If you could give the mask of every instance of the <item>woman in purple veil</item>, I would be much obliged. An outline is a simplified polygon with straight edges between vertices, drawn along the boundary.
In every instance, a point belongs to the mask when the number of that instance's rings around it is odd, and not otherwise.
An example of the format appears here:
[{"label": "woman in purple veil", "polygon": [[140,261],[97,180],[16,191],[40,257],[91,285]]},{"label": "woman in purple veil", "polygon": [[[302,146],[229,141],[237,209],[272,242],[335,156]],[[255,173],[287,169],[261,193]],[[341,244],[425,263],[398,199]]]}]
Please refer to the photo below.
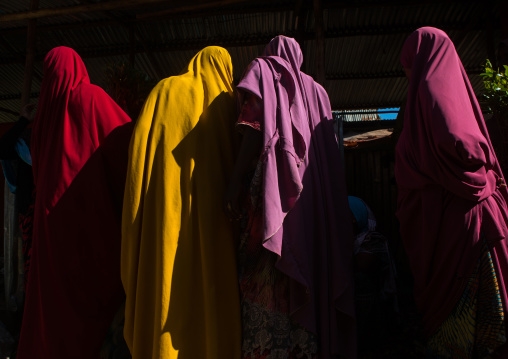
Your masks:
[{"label": "woman in purple veil", "polygon": [[225,200],[225,207],[231,218],[240,220],[239,268],[242,310],[243,341],[242,358],[356,358],[356,336],[353,297],[352,260],[352,222],[348,208],[343,167],[333,128],[330,103],[326,91],[309,76],[300,71],[303,55],[297,42],[291,38],[276,36],[267,46],[263,55],[250,64],[238,86],[239,103],[243,106],[236,126],[243,136],[234,171]]}]

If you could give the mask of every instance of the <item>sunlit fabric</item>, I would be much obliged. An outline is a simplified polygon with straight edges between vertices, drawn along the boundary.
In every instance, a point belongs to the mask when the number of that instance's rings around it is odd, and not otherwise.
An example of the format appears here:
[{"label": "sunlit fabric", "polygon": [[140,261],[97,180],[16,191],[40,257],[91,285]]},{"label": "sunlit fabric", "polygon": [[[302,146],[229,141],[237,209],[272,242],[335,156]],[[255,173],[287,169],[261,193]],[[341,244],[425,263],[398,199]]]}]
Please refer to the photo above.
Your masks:
[{"label": "sunlit fabric", "polygon": [[137,121],[129,151],[129,166],[124,200],[122,234],[122,280],[127,296],[124,334],[134,359],[159,358],[238,358],[240,354],[240,316],[235,256],[235,246],[231,224],[222,209],[224,192],[234,164],[233,134],[236,111],[233,96],[233,76],[231,59],[226,50],[219,47],[207,47],[195,55],[181,75],[162,80],[151,92]]},{"label": "sunlit fabric", "polygon": [[424,26],[411,34],[403,46],[401,61],[404,68],[411,69],[407,104],[404,116],[404,127],[396,147],[395,175],[399,189],[397,215],[400,221],[400,231],[411,266],[414,278],[414,292],[416,303],[421,313],[425,332],[428,336],[434,333],[451,313],[463,294],[481,255],[484,244],[481,238],[487,240],[495,268],[501,297],[506,308],[506,289],[503,278],[507,272],[508,261],[506,247],[508,212],[506,202],[508,195],[501,170],[494,152],[480,107],[453,43],[442,30]]}]

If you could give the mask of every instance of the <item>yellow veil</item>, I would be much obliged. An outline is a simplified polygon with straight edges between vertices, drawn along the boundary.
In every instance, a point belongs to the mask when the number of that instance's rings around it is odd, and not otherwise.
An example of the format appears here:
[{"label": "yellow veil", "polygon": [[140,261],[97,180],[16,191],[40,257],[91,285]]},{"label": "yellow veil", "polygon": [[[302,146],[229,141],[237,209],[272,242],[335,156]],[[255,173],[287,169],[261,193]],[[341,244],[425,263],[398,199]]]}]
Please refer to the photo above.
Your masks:
[{"label": "yellow veil", "polygon": [[136,123],[129,150],[129,163],[123,207],[122,233],[121,274],[126,294],[125,326],[124,335],[134,359],[163,358],[196,359],[213,358],[239,358],[241,341],[240,313],[234,242],[231,224],[222,210],[223,195],[234,164],[233,133],[235,118],[232,64],[229,53],[224,48],[211,46],[197,53],[190,62],[186,72],[160,81],[151,92]]}]

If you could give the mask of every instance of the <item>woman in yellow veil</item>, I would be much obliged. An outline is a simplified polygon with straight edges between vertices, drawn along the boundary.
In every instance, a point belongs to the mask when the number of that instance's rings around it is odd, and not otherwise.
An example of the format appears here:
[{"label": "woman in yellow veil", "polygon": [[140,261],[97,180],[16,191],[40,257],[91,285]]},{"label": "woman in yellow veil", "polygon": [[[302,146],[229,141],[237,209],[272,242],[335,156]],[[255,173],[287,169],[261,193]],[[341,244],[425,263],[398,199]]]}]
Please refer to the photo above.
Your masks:
[{"label": "woman in yellow veil", "polygon": [[212,46],[204,49],[195,55],[183,73],[160,81],[151,92],[136,123],[129,150],[129,165],[123,206],[122,233],[121,273],[126,295],[126,304],[124,336],[134,359],[160,358],[199,359],[240,357],[240,315],[234,241],[231,224],[222,210],[222,200],[227,182],[234,164],[233,133],[236,114],[233,93],[233,75],[230,55],[224,48]]}]

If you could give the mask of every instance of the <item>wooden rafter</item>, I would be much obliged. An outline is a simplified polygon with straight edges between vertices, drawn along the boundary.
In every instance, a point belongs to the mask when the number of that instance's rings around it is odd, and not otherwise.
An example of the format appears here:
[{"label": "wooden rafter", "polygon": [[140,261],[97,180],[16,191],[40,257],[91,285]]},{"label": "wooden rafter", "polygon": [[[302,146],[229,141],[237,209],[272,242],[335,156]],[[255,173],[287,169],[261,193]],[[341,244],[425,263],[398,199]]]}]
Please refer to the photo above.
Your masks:
[{"label": "wooden rafter", "polygon": [[235,5],[245,3],[250,3],[250,0],[220,0],[216,1],[210,1],[196,5],[190,5],[177,7],[164,10],[160,10],[156,12],[150,13],[142,13],[137,15],[136,18],[142,20],[152,20],[158,18],[165,18],[177,15],[184,13],[190,13],[198,11],[205,11],[207,12],[201,15],[209,15],[209,10],[215,10],[218,8],[222,8],[226,6]]},{"label": "wooden rafter", "polygon": [[[0,15],[0,23],[19,21],[66,15],[71,15],[106,11],[121,10],[125,10],[138,7],[146,7],[147,5],[162,4],[166,5],[171,2],[164,0],[113,0],[108,2],[90,3],[80,5],[57,8],[48,8],[16,13]],[[194,11],[202,11],[211,8],[246,2],[248,0],[221,0],[217,1],[203,1],[198,4],[192,5],[186,5],[175,6],[171,9],[161,10],[171,14],[175,14],[183,12]]]},{"label": "wooden rafter", "polygon": [[[236,36],[233,34],[227,38],[210,38],[205,41],[201,39],[180,41],[152,46],[150,51],[157,52],[200,49],[212,43],[225,47],[248,46],[252,46],[265,44],[272,38],[278,34],[274,33],[272,34],[265,34],[255,37]],[[366,27],[349,27],[345,29],[336,29],[328,27],[324,36],[327,39],[363,36],[408,34],[416,29],[420,24],[413,24],[413,25]],[[145,47],[140,46],[139,43],[133,48],[129,42],[124,44],[115,44],[115,47],[111,47],[106,49],[98,48],[75,49],[83,57],[93,57],[127,55],[133,53],[145,52]],[[485,30],[483,23],[475,22],[473,25],[469,22],[444,22],[433,25],[446,31],[459,30],[465,33]],[[0,64],[10,64],[19,63],[21,58],[25,57],[21,54],[17,54],[11,51],[8,55],[0,59]],[[307,32],[303,34],[301,42],[315,39],[315,32]],[[49,28],[45,27],[37,27],[37,33],[56,29],[53,25]],[[106,23],[110,25],[120,23],[111,19]],[[297,33],[286,32],[286,35],[296,37]],[[125,23],[121,24],[129,27],[130,23]],[[100,24],[107,26],[102,21]],[[45,54],[39,54],[39,58]]]},{"label": "wooden rafter", "polygon": [[145,6],[149,4],[161,3],[165,0],[113,0],[115,1],[102,2],[90,4],[86,4],[57,8],[50,8],[34,10],[24,12],[0,15],[0,23],[4,22],[19,21],[66,15],[73,15],[81,13],[89,13],[101,11],[120,10],[140,6]]},{"label": "wooden rafter", "polygon": [[[214,8],[208,9],[203,8],[202,11],[191,13],[181,13],[177,11],[184,9],[183,7],[172,9],[172,13],[162,16],[160,12],[155,14],[146,13],[136,15],[136,19],[132,18],[127,19],[123,18],[121,23],[116,19],[105,19],[93,21],[46,25],[38,27],[38,32],[46,32],[87,28],[94,28],[121,25],[132,22],[138,23],[163,21],[171,19],[184,17],[197,18],[204,16],[224,15],[240,13],[244,14],[274,12],[282,12],[291,10],[291,7],[278,5],[272,6],[261,3],[254,7],[227,9],[218,10]],[[407,33],[421,26],[430,25],[427,23],[414,23],[410,25],[398,25],[375,27],[365,27],[342,29],[335,29],[331,27],[327,29],[326,37],[366,36],[377,34],[383,35],[401,33]],[[432,26],[449,30],[462,30],[469,26],[469,23],[460,22],[456,23],[444,22],[432,24]],[[2,28],[2,34],[7,35],[26,33],[27,27],[16,27],[14,28]],[[298,4],[303,0],[297,0],[293,9],[295,17],[299,11],[306,12],[306,6]],[[336,9],[337,5],[323,2],[322,9]],[[478,30],[480,25],[476,25],[472,30]],[[233,0],[240,3],[246,0]],[[0,24],[2,17],[7,15],[0,15]],[[357,7],[365,7],[363,4]],[[390,5],[383,5],[384,8]],[[298,31],[298,27],[294,30]]]},{"label": "wooden rafter", "polygon": [[[179,16],[183,13],[196,13],[207,14],[211,10],[224,15],[224,9],[217,10],[215,9],[244,3],[248,8],[246,9],[232,9],[225,12],[229,13],[258,11],[260,5],[265,7],[265,11],[280,11],[292,8],[291,2],[268,6],[272,2],[268,0],[253,2],[249,0],[203,0],[190,6],[185,0],[180,1],[156,0],[111,0],[57,8],[47,8],[0,15],[0,23],[5,23],[9,22],[60,16],[82,14],[105,11],[118,11],[136,8],[141,8],[146,9],[147,6],[162,5],[167,7],[170,3],[172,8],[168,8],[151,13],[149,12],[141,13],[136,17],[139,19],[146,19],[151,21],[155,18]],[[331,0],[322,2],[323,9],[340,9],[374,7],[413,7],[425,5],[431,5],[435,3],[442,3],[442,0],[429,0],[412,2],[402,1],[384,1],[348,2]],[[463,3],[460,1],[449,1],[452,3]],[[269,6],[270,10],[266,10]]]}]

